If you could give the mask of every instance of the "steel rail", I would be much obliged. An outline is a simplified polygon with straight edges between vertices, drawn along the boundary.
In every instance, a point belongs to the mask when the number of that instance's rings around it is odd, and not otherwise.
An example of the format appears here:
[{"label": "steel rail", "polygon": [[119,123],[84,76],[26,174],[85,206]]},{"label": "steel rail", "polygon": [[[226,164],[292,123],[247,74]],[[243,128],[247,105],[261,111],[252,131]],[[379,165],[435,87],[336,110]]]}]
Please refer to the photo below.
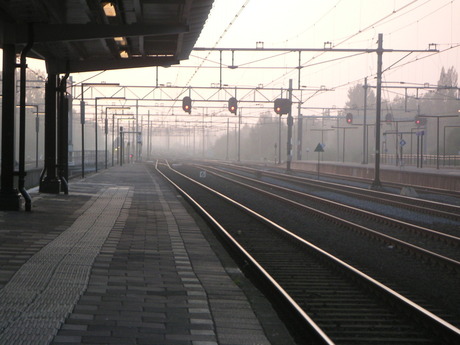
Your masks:
[{"label": "steel rail", "polygon": [[383,295],[395,302],[400,303],[408,308],[420,318],[428,323],[436,325],[436,328],[446,335],[446,332],[451,339],[460,339],[460,330],[456,327],[407,298],[373,278],[311,243],[294,234],[288,230],[240,203],[205,185],[172,168],[168,164],[168,168],[172,171],[209,192],[214,194],[230,203],[275,229],[308,248],[324,258],[329,260],[339,267],[353,274],[357,278],[371,285],[378,290]]},{"label": "steel rail", "polygon": [[[324,219],[331,221],[355,231],[368,235],[370,234],[376,238],[400,248],[409,250],[423,256],[444,266],[449,267],[459,272],[460,272],[460,261],[441,255],[420,247],[380,232],[333,215],[328,213],[289,199],[256,187],[230,179],[224,176],[219,175],[220,178],[226,179],[234,183],[239,183],[245,187],[279,200],[292,204],[292,205],[307,211],[316,216],[320,216]],[[317,197],[311,197],[318,201],[334,204],[338,207],[345,209],[350,207],[331,201]],[[254,180],[259,183],[264,184],[270,187],[275,188],[282,189],[291,193],[296,194],[302,193],[290,190],[283,187],[275,186],[260,181]],[[355,212],[359,212],[364,215],[371,214],[355,208],[353,208]],[[459,241],[460,239],[449,235],[447,235],[451,241],[454,240]],[[372,214],[379,218],[381,215]],[[384,218],[389,220],[392,218],[384,217]],[[412,226],[416,229],[415,225],[407,224]],[[419,232],[424,230],[420,227]],[[310,195],[304,195],[310,198]],[[438,233],[442,235],[446,234]],[[425,230],[430,231],[430,229]]]},{"label": "steel rail", "polygon": [[379,221],[379,222],[386,223],[392,226],[428,237],[449,243],[455,246],[460,246],[460,237],[455,236],[424,227],[413,224],[369,211],[365,211],[361,209],[335,201],[284,187],[272,184],[228,171],[213,167],[196,165],[212,173],[213,170],[266,186],[290,193],[298,196],[307,198],[323,204],[332,205],[340,209],[348,211],[352,211],[356,214],[363,216],[371,216]]},{"label": "steel rail", "polygon": [[[369,198],[378,199],[378,202],[395,204],[403,208],[414,209],[425,212],[430,214],[460,221],[460,206],[414,198],[406,196],[398,195],[380,191],[370,190],[348,185],[342,185],[337,183],[317,180],[304,177],[289,175],[271,171],[262,171],[258,169],[231,164],[222,164],[220,161],[219,164],[237,169],[249,171],[262,175],[269,176],[274,176],[292,183],[303,183],[317,187],[320,184],[321,188],[328,189],[335,191],[339,189],[341,193],[345,193],[353,195],[358,195],[362,198],[366,197]],[[413,203],[420,204],[415,206]],[[450,209],[447,211],[442,209]]]}]

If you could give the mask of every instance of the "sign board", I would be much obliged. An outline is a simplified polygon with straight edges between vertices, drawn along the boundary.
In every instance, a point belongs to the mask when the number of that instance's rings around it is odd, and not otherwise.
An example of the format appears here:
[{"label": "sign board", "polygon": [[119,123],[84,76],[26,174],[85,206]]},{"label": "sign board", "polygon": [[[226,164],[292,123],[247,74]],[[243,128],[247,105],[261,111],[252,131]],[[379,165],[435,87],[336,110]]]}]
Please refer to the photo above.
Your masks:
[{"label": "sign board", "polygon": [[323,145],[320,143],[319,142],[314,151],[315,152],[324,152]]},{"label": "sign board", "polygon": [[80,101],[80,107],[81,123],[82,125],[85,124],[85,103],[84,101]]}]

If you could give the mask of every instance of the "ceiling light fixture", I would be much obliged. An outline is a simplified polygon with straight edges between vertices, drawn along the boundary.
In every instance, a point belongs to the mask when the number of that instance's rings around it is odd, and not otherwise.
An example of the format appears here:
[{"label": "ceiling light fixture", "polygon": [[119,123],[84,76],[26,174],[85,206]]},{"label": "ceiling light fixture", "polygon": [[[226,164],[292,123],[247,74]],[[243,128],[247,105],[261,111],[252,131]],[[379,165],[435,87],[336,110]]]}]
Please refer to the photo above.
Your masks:
[{"label": "ceiling light fixture", "polygon": [[126,59],[124,58],[129,58],[129,55],[127,51],[125,50],[121,50],[120,53],[120,57]]},{"label": "ceiling light fixture", "polygon": [[117,14],[115,4],[113,1],[102,1],[101,4],[102,7],[104,12],[107,17],[116,17]]},{"label": "ceiling light fixture", "polygon": [[125,37],[114,37],[114,41],[118,44],[122,46],[126,46],[127,45],[127,41]]}]

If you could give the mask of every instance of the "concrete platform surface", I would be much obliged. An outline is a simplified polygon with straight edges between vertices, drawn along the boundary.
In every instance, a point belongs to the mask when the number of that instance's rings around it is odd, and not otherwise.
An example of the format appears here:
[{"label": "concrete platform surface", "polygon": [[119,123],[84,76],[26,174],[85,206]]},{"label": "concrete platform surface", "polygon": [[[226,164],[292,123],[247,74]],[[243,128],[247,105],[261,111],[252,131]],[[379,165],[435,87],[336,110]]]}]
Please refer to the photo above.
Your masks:
[{"label": "concrete platform surface", "polygon": [[105,170],[81,180],[71,181],[69,195],[40,194],[31,190],[33,201],[32,212],[0,211],[0,344],[169,344],[173,345],[256,344],[290,344],[294,343],[268,302],[246,279],[213,236],[168,184],[141,164],[132,164]]}]

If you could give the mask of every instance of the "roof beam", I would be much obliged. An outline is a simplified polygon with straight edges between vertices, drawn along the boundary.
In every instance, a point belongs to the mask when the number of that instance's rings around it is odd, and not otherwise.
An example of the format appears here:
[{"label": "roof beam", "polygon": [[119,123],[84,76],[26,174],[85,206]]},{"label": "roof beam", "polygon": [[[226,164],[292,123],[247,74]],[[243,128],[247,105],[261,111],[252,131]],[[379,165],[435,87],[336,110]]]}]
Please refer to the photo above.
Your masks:
[{"label": "roof beam", "polygon": [[146,3],[155,4],[184,4],[185,2],[185,0],[145,0],[142,2]]},{"label": "roof beam", "polygon": [[68,72],[73,73],[106,70],[110,70],[132,68],[157,66],[166,67],[180,63],[181,62],[174,57],[135,57],[137,58],[106,60],[106,58],[94,59],[89,59],[81,61],[79,60],[69,60],[71,61],[61,60],[53,61],[47,60],[47,69],[48,73],[54,73],[59,74]]},{"label": "roof beam", "polygon": [[[160,25],[138,24],[115,25],[97,24],[87,23],[89,24],[46,24],[38,23],[34,25],[34,43],[73,41],[78,41],[94,39],[112,38],[121,36],[125,37],[134,36],[148,36],[178,34],[189,32],[189,26],[180,24],[176,25]],[[22,44],[27,43],[28,37],[27,25],[12,24],[4,26],[4,33],[6,30],[7,35],[0,35],[4,37],[2,44]]]}]

